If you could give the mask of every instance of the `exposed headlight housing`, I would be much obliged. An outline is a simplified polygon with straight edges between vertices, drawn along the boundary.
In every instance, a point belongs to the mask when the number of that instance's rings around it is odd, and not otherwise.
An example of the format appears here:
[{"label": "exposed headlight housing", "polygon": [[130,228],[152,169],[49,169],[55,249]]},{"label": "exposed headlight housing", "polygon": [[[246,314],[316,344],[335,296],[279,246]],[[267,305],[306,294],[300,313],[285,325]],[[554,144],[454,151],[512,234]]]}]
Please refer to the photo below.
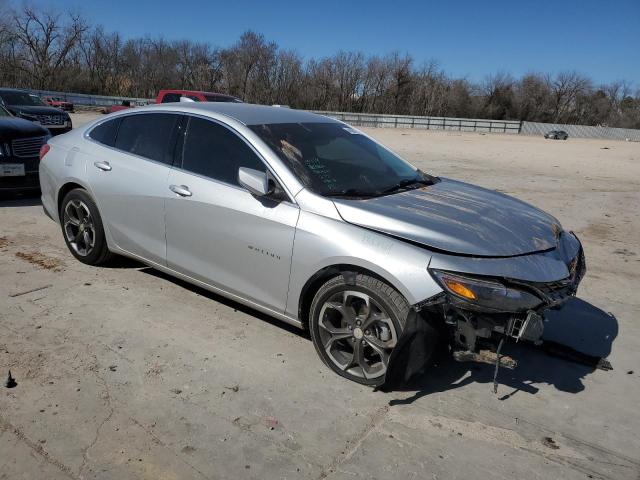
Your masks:
[{"label": "exposed headlight housing", "polygon": [[469,277],[441,270],[430,270],[431,274],[451,297],[455,301],[462,304],[461,306],[474,310],[498,312],[519,312],[534,309],[544,302],[535,295],[523,290],[508,287],[497,281]]}]

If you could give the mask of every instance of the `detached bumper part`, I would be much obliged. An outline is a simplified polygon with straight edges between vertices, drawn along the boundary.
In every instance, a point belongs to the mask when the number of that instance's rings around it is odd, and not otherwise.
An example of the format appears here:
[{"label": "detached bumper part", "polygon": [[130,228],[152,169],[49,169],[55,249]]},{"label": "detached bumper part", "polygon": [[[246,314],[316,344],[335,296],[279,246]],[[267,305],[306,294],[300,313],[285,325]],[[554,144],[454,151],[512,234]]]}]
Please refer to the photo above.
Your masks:
[{"label": "detached bumper part", "polygon": [[484,363],[494,365],[497,363],[502,367],[512,370],[517,367],[517,361],[512,358],[512,357],[504,355],[498,355],[497,353],[490,350],[481,350],[477,352],[474,352],[458,350],[453,352],[453,359],[459,362],[467,362]]},{"label": "detached bumper part", "polygon": [[543,317],[534,311],[529,311],[526,318],[518,317],[513,317],[509,323],[506,334],[517,341],[522,340],[529,341],[537,345],[542,344],[542,337],[544,330],[544,322]]}]

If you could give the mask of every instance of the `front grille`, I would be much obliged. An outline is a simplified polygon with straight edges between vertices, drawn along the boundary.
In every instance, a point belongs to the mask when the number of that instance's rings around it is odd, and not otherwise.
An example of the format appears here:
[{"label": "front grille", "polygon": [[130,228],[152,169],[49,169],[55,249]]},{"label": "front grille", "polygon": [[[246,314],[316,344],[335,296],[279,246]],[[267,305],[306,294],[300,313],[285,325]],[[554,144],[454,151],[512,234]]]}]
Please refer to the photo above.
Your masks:
[{"label": "front grille", "polygon": [[27,158],[38,157],[40,149],[46,141],[46,137],[32,137],[28,138],[16,139],[12,141],[12,151],[14,156],[20,158]]},{"label": "front grille", "polygon": [[586,269],[586,264],[583,251],[581,248],[576,258],[568,265],[570,275],[563,279],[554,282],[538,283],[529,283],[525,284],[541,297],[548,305],[556,305],[561,303],[571,296],[575,295],[579,284],[584,276]]},{"label": "front grille", "polygon": [[536,283],[532,284],[532,287],[543,295],[548,303],[555,304],[564,300],[573,294],[575,290],[574,284],[569,277],[560,281],[545,283]]},{"label": "front grille", "polygon": [[64,125],[66,119],[61,115],[36,115],[39,123],[44,126]]}]

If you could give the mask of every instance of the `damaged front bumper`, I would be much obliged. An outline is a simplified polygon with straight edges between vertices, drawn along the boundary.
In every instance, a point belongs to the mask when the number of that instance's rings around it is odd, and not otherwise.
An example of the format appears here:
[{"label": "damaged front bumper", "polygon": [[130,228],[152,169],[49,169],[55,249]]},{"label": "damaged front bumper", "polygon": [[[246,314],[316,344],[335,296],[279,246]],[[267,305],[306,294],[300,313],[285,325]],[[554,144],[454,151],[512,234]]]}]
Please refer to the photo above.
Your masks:
[{"label": "damaged front bumper", "polygon": [[[549,282],[530,282],[505,278],[474,276],[466,276],[459,273],[436,270],[431,272],[443,288],[443,292],[413,307],[419,310],[424,310],[432,314],[439,314],[443,319],[448,331],[455,358],[462,361],[477,361],[485,363],[495,363],[497,359],[495,353],[501,340],[525,341],[540,345],[544,333],[545,311],[558,308],[570,298],[574,296],[586,271],[586,263],[581,245],[578,251],[567,263],[568,276],[560,280]],[[504,366],[510,368],[515,367],[515,363],[506,360]]]}]

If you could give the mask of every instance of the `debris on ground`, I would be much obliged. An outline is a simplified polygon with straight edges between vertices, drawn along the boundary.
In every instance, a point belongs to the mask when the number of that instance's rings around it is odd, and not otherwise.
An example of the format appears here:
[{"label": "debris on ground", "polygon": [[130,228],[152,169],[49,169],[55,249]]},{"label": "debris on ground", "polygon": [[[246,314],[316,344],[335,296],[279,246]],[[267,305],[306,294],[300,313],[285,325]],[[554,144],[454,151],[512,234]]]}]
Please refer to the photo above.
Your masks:
[{"label": "debris on ground", "polygon": [[109,365],[109,370],[113,372],[115,372],[117,369],[117,365],[111,365],[110,367]]},{"label": "debris on ground", "polygon": [[173,388],[175,389],[171,389],[170,391],[175,394],[178,395],[182,393],[182,390],[178,388]]},{"label": "debris on ground", "polygon": [[11,372],[9,369],[8,376],[8,377],[5,383],[5,387],[8,388],[14,388],[17,386],[17,382],[16,381],[12,376]]},{"label": "debris on ground", "polygon": [[32,293],[43,290],[49,288],[53,286],[52,284],[48,284],[43,286],[34,288],[24,291],[19,292],[12,294],[9,295],[9,297],[13,298],[31,293]]},{"label": "debris on ground", "polygon": [[53,258],[38,252],[16,252],[15,256],[43,269],[58,272],[62,271],[61,267],[62,263],[59,259]]},{"label": "debris on ground", "polygon": [[266,426],[271,430],[273,430],[278,427],[279,423],[279,421],[274,417],[269,416],[265,417]]},{"label": "debris on ground", "polygon": [[542,441],[542,444],[547,447],[551,449],[556,450],[560,448],[551,437],[544,437]]},{"label": "debris on ground", "polygon": [[236,384],[232,386],[224,386],[224,388],[230,390],[234,392],[238,392],[239,390],[239,386],[240,385]]}]

